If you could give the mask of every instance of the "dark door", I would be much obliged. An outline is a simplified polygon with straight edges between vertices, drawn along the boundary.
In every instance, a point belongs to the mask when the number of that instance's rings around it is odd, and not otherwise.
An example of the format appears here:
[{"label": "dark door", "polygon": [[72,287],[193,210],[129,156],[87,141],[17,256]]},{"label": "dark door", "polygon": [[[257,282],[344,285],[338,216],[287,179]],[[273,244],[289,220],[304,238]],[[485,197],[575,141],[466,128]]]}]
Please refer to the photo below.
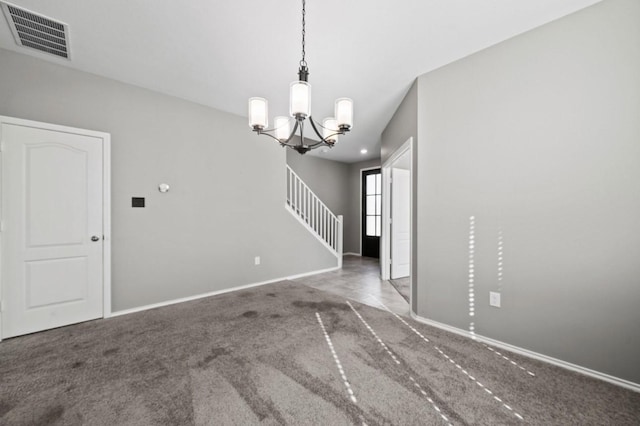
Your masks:
[{"label": "dark door", "polygon": [[362,171],[362,256],[379,258],[381,227],[381,169],[374,169]]}]

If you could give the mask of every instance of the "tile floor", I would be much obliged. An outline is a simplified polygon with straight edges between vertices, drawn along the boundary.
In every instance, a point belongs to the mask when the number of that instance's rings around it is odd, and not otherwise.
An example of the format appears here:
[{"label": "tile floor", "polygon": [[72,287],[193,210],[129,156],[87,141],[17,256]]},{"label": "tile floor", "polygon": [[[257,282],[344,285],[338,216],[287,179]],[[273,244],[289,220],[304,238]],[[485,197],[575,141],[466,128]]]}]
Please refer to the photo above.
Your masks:
[{"label": "tile floor", "polygon": [[378,308],[381,302],[396,314],[410,316],[409,304],[388,281],[380,280],[380,268],[378,259],[348,255],[344,257],[342,269],[292,280],[292,281],[304,284],[314,288],[343,296],[350,299]]},{"label": "tile floor", "polygon": [[388,281],[403,297],[408,303],[410,299],[410,277],[404,277],[402,278],[392,279]]}]

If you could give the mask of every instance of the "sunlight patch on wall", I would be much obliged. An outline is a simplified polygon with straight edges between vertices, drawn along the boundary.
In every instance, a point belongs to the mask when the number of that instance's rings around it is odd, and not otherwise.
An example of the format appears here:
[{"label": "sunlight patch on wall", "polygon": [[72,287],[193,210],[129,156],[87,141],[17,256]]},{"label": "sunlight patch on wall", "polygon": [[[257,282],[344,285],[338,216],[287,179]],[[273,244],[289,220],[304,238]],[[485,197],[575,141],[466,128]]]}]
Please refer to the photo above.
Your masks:
[{"label": "sunlight patch on wall", "polygon": [[502,289],[504,270],[504,245],[503,232],[502,227],[498,227],[498,236],[497,267],[498,292],[502,293]]},{"label": "sunlight patch on wall", "polygon": [[474,319],[475,313],[475,283],[474,279],[475,275],[475,216],[470,216],[469,221],[469,254],[468,277],[469,305],[469,315],[470,319],[469,328],[469,332],[475,340],[475,323]]}]

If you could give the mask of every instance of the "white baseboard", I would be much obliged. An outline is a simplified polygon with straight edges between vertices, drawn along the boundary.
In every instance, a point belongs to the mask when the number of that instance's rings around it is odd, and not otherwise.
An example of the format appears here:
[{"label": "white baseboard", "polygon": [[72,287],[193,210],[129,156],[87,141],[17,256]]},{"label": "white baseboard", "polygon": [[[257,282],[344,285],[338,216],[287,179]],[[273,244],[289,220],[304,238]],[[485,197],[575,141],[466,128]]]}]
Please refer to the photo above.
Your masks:
[{"label": "white baseboard", "polygon": [[346,252],[348,253],[343,253],[343,256],[361,256],[361,254],[360,253],[350,252]]},{"label": "white baseboard", "polygon": [[525,356],[570,370],[620,386],[636,392],[640,392],[640,384],[629,381],[584,367],[542,354],[535,352],[477,334],[472,334],[465,330],[432,320],[420,316],[411,311],[411,316],[417,321],[460,335]]},{"label": "white baseboard", "polygon": [[327,272],[336,271],[334,270],[342,269],[338,266],[334,267],[333,267],[321,270],[314,271],[295,275],[273,281],[271,282],[275,282],[285,280],[291,280],[304,277],[309,276],[315,275]]},{"label": "white baseboard", "polygon": [[304,277],[333,271],[339,269],[339,266],[325,269],[274,279],[269,280],[215,291],[186,297],[152,304],[119,311],[112,312],[110,317],[115,317],[130,314],[147,310],[200,299],[217,295],[251,288],[265,285],[287,280],[291,280]]}]

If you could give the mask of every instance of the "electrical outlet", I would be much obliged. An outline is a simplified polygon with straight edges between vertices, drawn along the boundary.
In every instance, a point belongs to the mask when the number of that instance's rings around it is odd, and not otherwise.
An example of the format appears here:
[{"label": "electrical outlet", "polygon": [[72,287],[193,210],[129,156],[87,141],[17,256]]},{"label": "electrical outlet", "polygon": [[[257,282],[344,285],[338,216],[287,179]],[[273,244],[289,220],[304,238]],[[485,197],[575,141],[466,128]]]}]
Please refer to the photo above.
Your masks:
[{"label": "electrical outlet", "polygon": [[261,261],[260,256],[256,256],[254,259],[255,265],[260,265]]},{"label": "electrical outlet", "polygon": [[490,292],[490,306],[491,306],[499,308],[501,307],[501,293],[495,292]]}]

